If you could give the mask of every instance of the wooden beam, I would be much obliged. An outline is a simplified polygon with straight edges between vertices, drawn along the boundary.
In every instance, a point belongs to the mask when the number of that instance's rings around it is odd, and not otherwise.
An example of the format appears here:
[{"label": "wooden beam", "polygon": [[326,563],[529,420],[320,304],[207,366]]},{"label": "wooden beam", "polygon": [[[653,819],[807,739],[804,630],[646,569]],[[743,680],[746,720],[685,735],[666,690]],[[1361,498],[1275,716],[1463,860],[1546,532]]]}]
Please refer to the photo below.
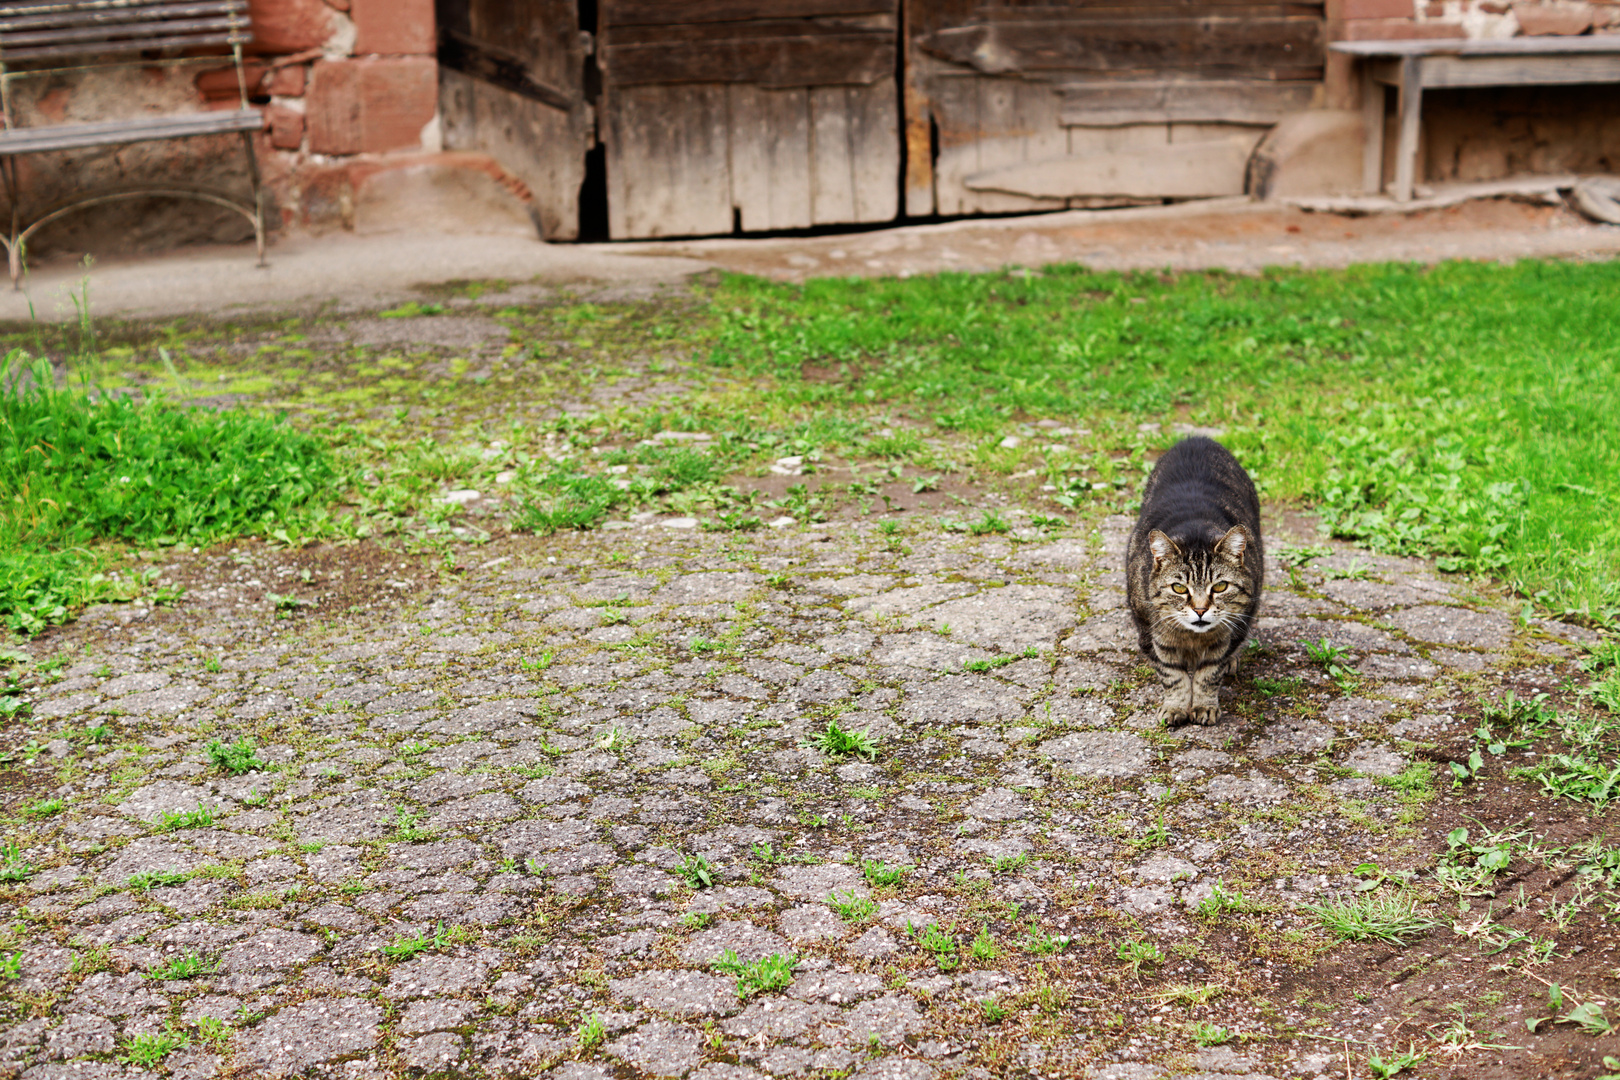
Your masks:
[{"label": "wooden beam", "polygon": [[1411,201],[1415,177],[1423,86],[1422,69],[1426,61],[1421,56],[1406,56],[1401,61],[1401,77],[1398,102],[1399,130],[1393,192],[1396,202]]},{"label": "wooden beam", "polygon": [[1179,80],[1104,80],[1059,84],[1062,101],[1061,122],[1066,126],[1109,127],[1151,123],[1210,122],[1273,124],[1286,114],[1311,107],[1316,89],[1313,83],[1282,83],[1247,80]]},{"label": "wooden beam", "polygon": [[762,19],[802,18],[833,16],[853,16],[894,12],[897,0],[736,0],[609,0],[601,6],[602,27],[691,25],[697,23],[738,22]]},{"label": "wooden beam", "polygon": [[1096,196],[1192,198],[1243,194],[1248,161],[1262,134],[1251,135],[1070,158],[1042,161],[966,176],[964,183],[971,190],[1002,192],[1030,197],[1063,199]]},{"label": "wooden beam", "polygon": [[1199,74],[1254,78],[1255,72],[1281,70],[1291,75],[1320,78],[1326,52],[1322,19],[1306,17],[1125,18],[1105,19],[1046,18],[946,28],[927,36],[919,45],[933,56],[989,74],[1063,72]]}]

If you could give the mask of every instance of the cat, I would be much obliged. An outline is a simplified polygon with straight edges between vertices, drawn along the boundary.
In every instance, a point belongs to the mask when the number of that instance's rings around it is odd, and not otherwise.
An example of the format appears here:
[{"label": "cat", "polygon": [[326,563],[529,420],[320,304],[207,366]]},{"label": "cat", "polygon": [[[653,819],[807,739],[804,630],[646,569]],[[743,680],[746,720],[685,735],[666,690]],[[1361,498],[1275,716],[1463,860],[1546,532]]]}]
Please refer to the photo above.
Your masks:
[{"label": "cat", "polygon": [[1263,580],[1263,553],[1257,492],[1249,476],[1229,451],[1213,440],[1199,435],[1179,442],[1158,460],[1146,484],[1139,516],[1128,542],[1126,558],[1127,598],[1142,650],[1158,673],[1165,692],[1159,716],[1166,726],[1216,724],[1220,715],[1218,692],[1223,675],[1234,674],[1260,603]]}]

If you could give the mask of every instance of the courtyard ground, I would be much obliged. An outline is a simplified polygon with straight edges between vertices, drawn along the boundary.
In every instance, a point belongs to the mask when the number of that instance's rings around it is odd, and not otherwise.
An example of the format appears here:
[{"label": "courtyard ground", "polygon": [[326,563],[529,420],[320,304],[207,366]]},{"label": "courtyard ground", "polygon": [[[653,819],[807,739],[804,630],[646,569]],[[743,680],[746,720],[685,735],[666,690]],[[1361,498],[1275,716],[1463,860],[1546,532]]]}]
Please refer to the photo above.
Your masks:
[{"label": "courtyard ground", "polygon": [[[1042,490],[1045,473],[994,470],[971,432],[877,427],[834,453],[801,432],[696,494],[611,509],[592,531],[546,531],[506,486],[534,460],[613,460],[626,486],[667,476],[731,437],[681,421],[716,376],[656,334],[594,371],[612,323],[696,304],[686,283],[491,284],[422,291],[393,309],[100,326],[98,380],[209,405],[286,408],[303,426],[348,422],[380,444],[410,445],[415,490],[378,466],[363,528],[130,550],[122,574],[144,570],[137,600],[98,605],[19,644],[10,659],[4,751],[6,942],[0,943],[1,1073],[39,1080],[151,1076],[785,1077],[1249,1077],[1595,1077],[1614,1072],[1620,853],[1614,846],[1615,655],[1595,630],[1553,617],[1488,577],[1440,573],[1431,560],[1377,554],[1325,536],[1308,510],[1276,499],[1266,507],[1268,593],[1254,641],[1217,727],[1162,730],[1122,603],[1131,471],[1183,422],[1141,424],[1135,453],[1095,461],[1081,488]],[[1051,458],[1091,437],[1075,418],[1024,415],[1011,436]],[[14,341],[63,354],[73,333],[17,326]],[[663,410],[667,430],[596,423],[620,410]],[[724,400],[747,401],[749,382],[729,373]]]}]

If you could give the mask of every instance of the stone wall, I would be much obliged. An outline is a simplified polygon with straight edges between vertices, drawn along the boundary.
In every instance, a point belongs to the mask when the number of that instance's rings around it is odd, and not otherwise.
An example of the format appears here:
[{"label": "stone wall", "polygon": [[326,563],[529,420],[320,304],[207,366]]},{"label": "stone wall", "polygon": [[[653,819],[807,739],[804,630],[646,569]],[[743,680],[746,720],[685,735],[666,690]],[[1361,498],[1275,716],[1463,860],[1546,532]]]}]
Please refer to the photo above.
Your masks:
[{"label": "stone wall", "polygon": [[[250,0],[254,29],[247,74],[251,102],[266,112],[268,125],[255,141],[268,191],[271,230],[284,232],[401,227],[419,219],[455,227],[457,210],[517,228],[527,228],[528,190],[484,155],[441,152],[434,0]],[[228,136],[29,156],[19,160],[23,210],[35,213],[78,192],[121,185],[170,182],[217,187],[245,197],[250,184],[238,138]],[[15,84],[17,117],[21,125],[86,122],[138,114],[239,108],[236,74],[228,64],[219,68],[127,68],[26,80]],[[249,238],[252,230],[241,216],[194,201],[151,199],[92,207],[42,229],[30,246],[34,255],[65,251],[105,253]],[[385,195],[447,204],[404,208],[379,203]]]}]

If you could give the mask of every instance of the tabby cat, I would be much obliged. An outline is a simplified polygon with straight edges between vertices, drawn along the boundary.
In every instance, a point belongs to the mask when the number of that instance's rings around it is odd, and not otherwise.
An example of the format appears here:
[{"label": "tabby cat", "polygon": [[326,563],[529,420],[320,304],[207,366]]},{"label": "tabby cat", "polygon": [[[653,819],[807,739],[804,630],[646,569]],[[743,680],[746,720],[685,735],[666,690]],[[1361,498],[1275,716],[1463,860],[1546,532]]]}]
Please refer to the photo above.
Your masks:
[{"label": "tabby cat", "polygon": [[1147,482],[1139,517],[1128,543],[1126,568],[1128,601],[1141,649],[1158,673],[1165,690],[1160,719],[1168,726],[1217,723],[1220,713],[1218,693],[1222,676],[1234,673],[1259,605],[1264,572],[1258,496],[1249,476],[1227,449],[1207,437],[1190,437],[1175,445],[1158,461]]}]

